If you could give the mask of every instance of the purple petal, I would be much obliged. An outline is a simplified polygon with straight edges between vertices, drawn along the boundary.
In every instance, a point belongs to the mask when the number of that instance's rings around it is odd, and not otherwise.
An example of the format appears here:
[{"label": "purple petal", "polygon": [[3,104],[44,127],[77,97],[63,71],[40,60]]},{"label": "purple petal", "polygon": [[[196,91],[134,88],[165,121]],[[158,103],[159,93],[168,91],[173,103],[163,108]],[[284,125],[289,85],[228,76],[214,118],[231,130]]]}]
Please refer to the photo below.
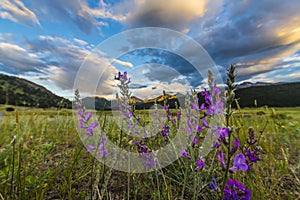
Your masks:
[{"label": "purple petal", "polygon": [[89,112],[86,114],[86,121],[87,121],[91,118],[92,114],[93,113]]},{"label": "purple petal", "polygon": [[92,152],[95,148],[95,146],[91,144],[88,144],[87,147],[89,152]]},{"label": "purple petal", "polygon": [[226,167],[225,164],[224,155],[223,157],[223,153],[220,149],[218,152],[218,158],[224,168]]}]

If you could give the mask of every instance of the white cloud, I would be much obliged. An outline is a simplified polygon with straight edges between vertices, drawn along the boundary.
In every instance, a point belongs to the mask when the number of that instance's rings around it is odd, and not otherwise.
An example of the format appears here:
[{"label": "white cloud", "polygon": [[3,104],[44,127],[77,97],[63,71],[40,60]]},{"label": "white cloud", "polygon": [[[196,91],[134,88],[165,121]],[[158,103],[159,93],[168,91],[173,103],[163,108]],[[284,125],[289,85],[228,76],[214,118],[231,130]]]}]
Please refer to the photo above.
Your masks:
[{"label": "white cloud", "polygon": [[74,39],[72,40],[78,44],[83,46],[88,44],[88,43],[82,40],[76,38],[72,38]]},{"label": "white cloud", "polygon": [[112,63],[114,63],[120,65],[124,67],[132,68],[133,66],[133,64],[129,62],[122,61],[117,59],[113,59]]},{"label": "white cloud", "polygon": [[25,6],[24,3],[19,0],[1,0],[0,3],[0,16],[1,18],[8,19],[15,22],[20,23],[24,25],[30,25],[28,26],[35,25],[40,25],[39,21],[37,17],[34,12]]}]

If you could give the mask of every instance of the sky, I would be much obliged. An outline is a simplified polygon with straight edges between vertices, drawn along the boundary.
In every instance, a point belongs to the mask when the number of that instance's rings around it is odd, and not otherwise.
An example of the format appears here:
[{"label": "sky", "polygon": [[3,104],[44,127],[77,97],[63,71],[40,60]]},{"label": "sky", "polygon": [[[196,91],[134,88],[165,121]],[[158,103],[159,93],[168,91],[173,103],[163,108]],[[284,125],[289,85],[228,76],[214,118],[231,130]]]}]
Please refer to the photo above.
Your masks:
[{"label": "sky", "polygon": [[[207,79],[204,74],[199,74],[194,65],[196,55],[199,62],[207,66],[201,69],[210,69],[212,62],[223,78],[230,64],[236,64],[239,82],[247,81],[254,82],[295,82],[300,80],[300,1],[296,0],[285,1],[279,0],[241,0],[237,1],[225,0],[123,0],[112,1],[96,0],[0,0],[0,73],[12,75],[24,78],[42,85],[56,94],[72,99],[75,87],[85,95],[95,95],[111,98],[115,95],[117,82],[113,78],[118,71],[127,71],[131,79],[131,88],[135,96],[145,99],[160,94],[162,90],[172,93],[182,92],[190,88],[201,88]],[[203,49],[199,51],[190,41],[196,41]],[[147,27],[155,27],[154,31],[142,31]],[[124,31],[135,35],[123,37]],[[172,33],[181,34],[182,38],[175,35],[171,37]],[[170,34],[165,33],[166,29]]]}]

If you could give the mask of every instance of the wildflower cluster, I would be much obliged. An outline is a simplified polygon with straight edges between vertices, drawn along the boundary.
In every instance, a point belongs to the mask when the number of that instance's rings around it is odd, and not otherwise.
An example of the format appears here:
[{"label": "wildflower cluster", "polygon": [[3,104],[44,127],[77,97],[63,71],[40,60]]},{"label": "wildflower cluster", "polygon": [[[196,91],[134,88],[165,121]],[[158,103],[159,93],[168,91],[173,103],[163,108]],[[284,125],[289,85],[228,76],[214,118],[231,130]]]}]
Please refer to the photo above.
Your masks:
[{"label": "wildflower cluster", "polygon": [[[94,132],[96,127],[100,126],[99,122],[95,121],[91,122],[90,121],[92,117],[92,113],[90,112],[85,112],[85,108],[80,98],[79,92],[80,91],[76,90],[75,95],[75,100],[77,111],[77,113],[79,117],[79,124],[78,129],[80,130],[84,130],[84,136],[86,137],[87,141],[91,141],[87,139],[93,138],[93,136],[95,136]],[[105,146],[106,146],[106,142],[107,138],[105,137],[100,137],[99,141],[97,145],[89,143],[87,144],[87,148],[89,152],[92,152],[96,150],[97,149],[100,156],[105,157],[109,154],[108,153]],[[98,146],[98,148],[95,147]]]},{"label": "wildflower cluster", "polygon": [[[183,129],[186,134],[189,143],[191,147],[182,146],[179,156],[191,161],[191,166],[195,172],[201,171],[206,165],[205,161],[201,152],[202,147],[199,143],[200,139],[204,138],[205,134],[213,134],[216,139],[213,146],[215,148],[217,157],[221,166],[222,172],[224,172],[224,176],[219,178],[213,178],[209,185],[211,189],[217,191],[223,199],[250,199],[251,195],[251,190],[246,189],[238,180],[234,180],[230,178],[232,173],[243,172],[250,170],[252,165],[260,160],[261,149],[258,145],[258,140],[252,128],[249,129],[247,139],[242,145],[238,135],[230,121],[233,112],[230,105],[235,101],[235,92],[236,87],[235,82],[236,75],[234,66],[231,66],[227,74],[228,78],[226,83],[227,87],[224,98],[220,89],[214,81],[210,72],[208,82],[209,88],[202,91],[198,94],[195,90],[190,95],[186,95],[184,110],[180,109],[175,117],[172,116],[169,106],[166,99],[163,108],[165,115],[158,115],[157,110],[154,110],[153,115],[158,122],[157,126],[152,129],[159,129],[160,135],[165,142],[170,142],[170,137],[173,129]],[[130,81],[125,71],[123,74],[119,72],[115,79],[120,81],[119,88],[122,96],[119,100],[119,108],[126,122],[129,132],[138,133],[137,129],[141,124],[135,115],[133,107],[130,103],[131,94],[129,90],[129,85]],[[147,145],[143,139],[138,139],[135,144],[139,153],[139,158],[143,159],[143,165],[154,168],[155,164],[151,149]],[[217,116],[225,122],[221,124],[210,124],[211,118]],[[185,127],[178,127],[180,120],[184,120]],[[214,170],[212,176],[220,175]],[[191,154],[191,152],[199,152],[198,155]],[[185,112],[185,118],[182,118],[182,112]],[[199,98],[204,99],[201,104]],[[198,151],[192,149],[200,148]],[[209,128],[210,132],[206,132]],[[145,134],[148,134],[146,129]]]},{"label": "wildflower cluster", "polygon": [[[234,66],[232,65],[228,71],[227,88],[225,95],[225,100],[226,104],[225,111],[225,127],[222,127],[216,130],[215,133],[217,140],[215,147],[217,150],[218,159],[224,172],[223,182],[221,186],[221,195],[223,195],[223,199],[250,199],[251,195],[251,190],[246,190],[242,184],[236,180],[228,179],[229,173],[235,173],[238,171],[244,172],[250,169],[250,165],[254,163],[259,160],[258,151],[254,151],[255,147],[254,146],[257,142],[253,129],[249,129],[249,137],[247,140],[248,145],[243,148],[241,147],[241,143],[239,138],[235,131],[234,127],[231,126],[230,122],[230,118],[232,114],[231,104],[235,101],[235,95],[234,91],[236,87],[235,82],[236,75]],[[217,185],[216,179],[213,179],[212,183],[210,184],[211,188],[217,191],[220,191]]]}]

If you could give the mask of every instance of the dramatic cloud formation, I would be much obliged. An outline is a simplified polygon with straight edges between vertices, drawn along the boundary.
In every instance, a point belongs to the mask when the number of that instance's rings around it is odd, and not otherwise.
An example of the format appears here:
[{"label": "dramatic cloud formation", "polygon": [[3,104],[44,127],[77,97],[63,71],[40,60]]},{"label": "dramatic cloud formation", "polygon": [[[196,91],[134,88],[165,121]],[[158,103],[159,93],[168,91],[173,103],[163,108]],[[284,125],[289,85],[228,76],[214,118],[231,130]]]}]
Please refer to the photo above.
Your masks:
[{"label": "dramatic cloud formation", "polygon": [[[258,2],[249,0],[238,1],[222,0],[189,0],[185,1],[177,0],[164,1],[156,0],[120,0],[116,1],[92,0],[40,0],[0,0],[0,72],[17,75],[28,78],[51,88],[62,94],[73,89],[74,82],[80,68],[85,61],[89,73],[80,78],[81,89],[87,94],[92,83],[96,82],[96,93],[100,95],[109,96],[117,83],[112,78],[119,70],[133,73],[134,81],[131,87],[140,95],[148,95],[160,93],[163,88],[168,87],[177,92],[188,85],[198,89],[206,80],[207,69],[212,67],[211,60],[207,57],[211,56],[221,74],[225,74],[226,69],[231,63],[236,64],[239,76],[239,81],[262,81],[271,82],[300,80],[300,13],[300,2],[296,0],[285,1],[273,0],[262,0]],[[184,37],[171,36],[167,33],[154,32],[146,33],[141,29],[134,35],[129,36],[126,41],[117,41],[108,45],[109,50],[119,52],[121,57],[112,58],[106,56],[107,51],[92,55],[99,44],[114,35],[128,29],[146,27],[155,27],[170,28],[189,36],[204,47],[208,54],[198,49],[190,40],[178,41]],[[200,73],[193,66],[201,66]]]}]

